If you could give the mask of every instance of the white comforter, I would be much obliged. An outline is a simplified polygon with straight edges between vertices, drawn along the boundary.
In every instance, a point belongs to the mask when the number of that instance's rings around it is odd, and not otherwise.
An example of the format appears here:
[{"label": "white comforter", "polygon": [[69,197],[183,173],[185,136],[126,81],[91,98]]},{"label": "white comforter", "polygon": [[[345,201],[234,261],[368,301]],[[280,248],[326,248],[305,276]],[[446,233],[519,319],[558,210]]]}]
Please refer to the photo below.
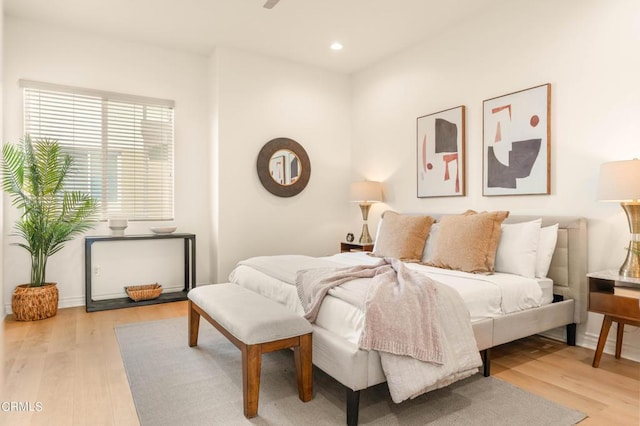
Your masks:
[{"label": "white comforter", "polygon": [[[455,289],[461,296],[470,313],[472,322],[489,317],[498,317],[506,314],[541,306],[543,302],[542,290],[537,280],[509,274],[499,273],[491,275],[483,275],[447,270],[409,263],[407,267],[421,272],[433,279]],[[277,276],[271,276],[258,269],[246,266],[241,261],[229,277],[230,281],[235,282],[275,300],[296,312],[304,313],[294,288],[285,282],[295,280],[296,268],[305,269],[311,265],[291,263],[289,268],[279,271]],[[333,324],[323,324],[324,320],[332,322],[335,315],[326,315],[321,311],[317,323],[356,344],[362,327],[362,313],[358,309],[334,299],[325,302],[331,305],[331,309],[339,312],[340,322]],[[326,267],[349,266],[361,264],[373,264],[380,259],[361,253],[343,253],[321,258]],[[342,289],[339,287],[331,290],[328,294],[340,296]],[[298,260],[308,262],[302,259],[307,257],[301,256]],[[267,256],[253,259],[268,259]],[[337,325],[341,330],[335,330]]]},{"label": "white comforter", "polygon": [[[440,322],[444,360],[442,364],[422,362],[407,356],[401,356],[380,351],[381,360],[392,398],[397,403],[431,390],[439,388],[476,373],[481,362],[474,339],[468,312],[459,294],[445,285],[436,282],[436,309]],[[340,267],[345,265],[326,259],[316,259],[303,256],[274,256],[253,258],[241,262],[236,270],[230,276],[231,281],[243,284],[246,269],[252,269],[274,280],[291,285],[296,283],[296,273],[301,270],[328,267]],[[333,297],[344,301],[360,309],[369,286],[366,280],[356,279],[340,287],[336,287],[331,290]]]}]

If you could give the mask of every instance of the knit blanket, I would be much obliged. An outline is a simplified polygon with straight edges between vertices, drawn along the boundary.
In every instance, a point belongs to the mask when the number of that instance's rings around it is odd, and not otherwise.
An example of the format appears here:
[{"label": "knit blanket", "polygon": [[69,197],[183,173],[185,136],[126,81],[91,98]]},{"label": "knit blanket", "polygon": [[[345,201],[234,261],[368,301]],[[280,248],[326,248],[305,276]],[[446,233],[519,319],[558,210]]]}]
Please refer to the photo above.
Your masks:
[{"label": "knit blanket", "polygon": [[322,301],[330,289],[346,282],[360,278],[371,278],[364,306],[365,317],[364,328],[358,344],[361,349],[382,351],[398,355],[405,355],[422,361],[443,364],[440,321],[436,313],[436,292],[434,283],[429,277],[407,269],[402,262],[396,259],[385,259],[374,265],[359,265],[340,269],[320,268],[298,271],[296,282],[299,297],[307,319],[314,323]]}]

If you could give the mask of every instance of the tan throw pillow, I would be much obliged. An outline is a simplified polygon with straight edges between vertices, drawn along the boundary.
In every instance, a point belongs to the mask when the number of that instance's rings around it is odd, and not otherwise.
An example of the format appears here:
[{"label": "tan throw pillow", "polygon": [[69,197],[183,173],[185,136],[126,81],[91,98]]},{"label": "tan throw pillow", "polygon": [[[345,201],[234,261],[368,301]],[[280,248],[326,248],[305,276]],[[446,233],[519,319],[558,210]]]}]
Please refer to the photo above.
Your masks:
[{"label": "tan throw pillow", "polygon": [[384,213],[377,237],[373,255],[380,257],[388,257],[400,259],[406,261],[420,261],[427,237],[431,226],[434,221],[433,217],[427,216],[404,215],[390,211]]},{"label": "tan throw pillow", "polygon": [[490,274],[494,272],[495,255],[500,238],[502,221],[509,216],[509,211],[500,211],[476,213],[472,211],[468,211],[461,215],[450,215],[442,217],[439,222],[439,229],[434,242],[434,255],[427,265],[441,268],[459,270],[467,272]]}]

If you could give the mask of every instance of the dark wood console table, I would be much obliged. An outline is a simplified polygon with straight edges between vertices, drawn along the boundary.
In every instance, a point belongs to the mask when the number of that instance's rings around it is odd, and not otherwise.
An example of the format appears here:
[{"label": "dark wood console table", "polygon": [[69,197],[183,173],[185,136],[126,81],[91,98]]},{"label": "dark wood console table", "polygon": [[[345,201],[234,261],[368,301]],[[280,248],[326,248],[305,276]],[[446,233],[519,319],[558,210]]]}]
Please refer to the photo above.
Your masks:
[{"label": "dark wood console table", "polygon": [[[195,234],[185,233],[173,233],[169,234],[155,234],[112,236],[91,236],[85,237],[85,279],[86,301],[86,311],[90,312],[136,306],[170,302],[182,300],[186,300],[188,291],[196,286],[196,238]],[[150,300],[144,300],[136,302],[127,297],[102,300],[93,300],[91,283],[92,279],[92,264],[91,253],[92,245],[97,242],[122,241],[151,240],[159,240],[162,239],[184,239],[184,287],[182,291],[162,293],[158,298]]]},{"label": "dark wood console table", "polygon": [[640,279],[620,277],[616,271],[603,271],[587,274],[589,282],[589,294],[588,311],[604,314],[603,322],[592,366],[596,368],[598,367],[612,322],[618,323],[616,339],[615,358],[620,358],[625,324],[636,326],[640,326]]}]

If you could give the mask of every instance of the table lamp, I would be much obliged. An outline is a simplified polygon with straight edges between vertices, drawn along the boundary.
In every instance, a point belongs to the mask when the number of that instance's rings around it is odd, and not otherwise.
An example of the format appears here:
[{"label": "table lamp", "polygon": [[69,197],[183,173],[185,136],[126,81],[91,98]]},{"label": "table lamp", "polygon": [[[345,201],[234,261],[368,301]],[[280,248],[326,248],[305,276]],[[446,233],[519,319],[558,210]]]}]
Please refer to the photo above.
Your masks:
[{"label": "table lamp", "polygon": [[628,219],[631,236],[625,261],[619,271],[620,276],[628,278],[640,278],[640,159],[608,162],[601,165],[599,183],[598,198],[602,201],[619,201]]},{"label": "table lamp", "polygon": [[368,217],[368,213],[372,204],[373,203],[382,201],[382,183],[371,181],[363,181],[361,182],[356,182],[351,184],[350,191],[350,200],[353,202],[358,202],[361,209],[363,220],[362,232],[359,241],[362,244],[369,244],[373,242],[369,232],[367,223]]}]

